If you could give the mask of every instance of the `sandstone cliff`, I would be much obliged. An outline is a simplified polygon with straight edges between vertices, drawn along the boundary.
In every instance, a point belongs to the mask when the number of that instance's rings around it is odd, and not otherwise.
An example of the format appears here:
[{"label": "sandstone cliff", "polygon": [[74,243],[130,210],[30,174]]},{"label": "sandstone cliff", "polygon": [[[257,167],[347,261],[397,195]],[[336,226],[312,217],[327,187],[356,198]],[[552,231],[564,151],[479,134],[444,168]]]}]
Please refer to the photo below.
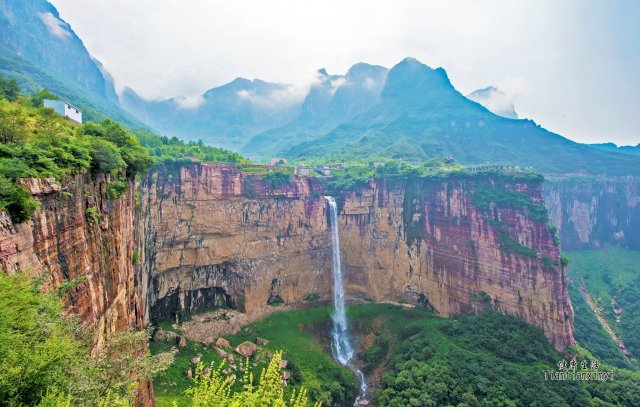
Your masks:
[{"label": "sandstone cliff", "polygon": [[231,167],[210,165],[195,165],[190,167],[170,168],[151,174],[142,184],[142,216],[141,259],[148,277],[148,294],[147,319],[174,318],[178,312],[191,312],[205,305],[228,305],[250,312],[269,302],[300,302],[307,295],[318,293],[326,296],[330,291],[330,237],[327,232],[326,205],[322,196],[322,186],[315,179],[295,178],[291,184],[275,187]]},{"label": "sandstone cliff", "polygon": [[[522,207],[493,207],[481,211],[473,202],[475,189],[497,187],[524,192],[534,203],[542,203],[541,186],[477,177],[473,179],[451,179],[387,183],[382,180],[340,196],[340,233],[347,280],[347,294],[378,300],[409,301],[431,307],[441,315],[478,310],[489,306],[520,316],[542,328],[558,350],[573,344],[573,312],[568,295],[566,271],[560,263],[560,251],[544,222],[534,221]],[[327,206],[321,184],[313,178],[293,178],[290,184],[275,186],[231,167],[211,165],[194,165],[178,168],[170,167],[150,175],[141,185],[141,199],[143,216],[139,249],[145,270],[148,302],[146,320],[171,319],[207,305],[225,304],[250,312],[263,305],[276,301],[296,303],[313,294],[328,298],[331,291],[331,243],[328,231]]]},{"label": "sandstone cliff", "polygon": [[587,178],[559,179],[547,181],[544,188],[545,201],[549,210],[551,222],[558,228],[564,249],[570,250],[596,248],[606,244],[620,245],[640,250],[640,179],[632,177],[618,177],[605,179]]},{"label": "sandstone cliff", "polygon": [[[19,224],[13,224],[6,213],[0,213],[0,268],[10,271],[19,271],[44,277],[44,289],[51,289],[63,283],[81,278],[87,278],[70,291],[67,303],[96,333],[94,349],[100,349],[109,334],[118,331],[139,329],[143,327],[143,311],[138,280],[132,262],[135,244],[135,219],[134,186],[130,185],[120,199],[108,199],[106,192],[108,181],[103,175],[94,180],[88,175],[77,175],[67,180],[62,186],[56,185],[53,179],[29,179],[20,181],[33,194],[40,204],[32,220]],[[146,404],[152,403],[152,390],[148,382],[141,389],[141,400]]]},{"label": "sandstone cliff", "polygon": [[520,191],[530,196],[533,202],[541,202],[541,186],[515,183],[499,180],[462,178],[443,181],[423,181],[389,184],[372,182],[368,188],[346,195],[341,213],[341,240],[349,284],[348,291],[375,299],[408,300],[429,306],[442,315],[475,311],[489,306],[520,317],[543,328],[550,341],[560,350],[573,344],[573,311],[568,294],[566,269],[560,263],[560,251],[545,223],[533,221],[522,208],[493,206],[489,211],[480,210],[473,202],[473,194],[477,189],[497,186]]},{"label": "sandstone cliff", "polygon": [[[280,186],[227,165],[188,165],[162,168],[143,179],[137,192],[131,184],[119,200],[106,197],[107,178],[77,175],[58,187],[52,180],[22,180],[41,205],[32,220],[15,226],[5,213],[0,215],[0,267],[45,276],[46,289],[82,277],[87,278],[70,292],[68,303],[97,333],[95,346],[98,350],[111,332],[141,328],[151,320],[172,319],[208,306],[224,304],[249,312],[273,302],[300,303],[309,297],[331,298],[331,241],[324,187],[316,178],[296,177]],[[521,206],[492,205],[480,208],[474,197],[480,191],[493,188],[522,192],[532,203],[541,204],[541,185],[479,176],[468,178],[410,181],[375,181],[337,196],[342,247],[348,296],[375,300],[406,301],[430,307],[443,316],[491,307],[519,316],[541,327],[558,350],[573,344],[572,325],[573,313],[567,292],[566,270],[560,263],[560,253],[547,226]],[[151,388],[145,383],[142,400],[151,404]]]}]

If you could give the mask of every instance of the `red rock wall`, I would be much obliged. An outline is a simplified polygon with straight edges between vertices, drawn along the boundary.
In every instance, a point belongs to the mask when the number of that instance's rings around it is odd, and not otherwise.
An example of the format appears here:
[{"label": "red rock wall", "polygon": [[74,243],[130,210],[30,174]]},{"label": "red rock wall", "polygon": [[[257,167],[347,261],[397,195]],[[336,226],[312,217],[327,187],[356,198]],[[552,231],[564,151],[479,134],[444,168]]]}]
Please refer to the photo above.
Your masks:
[{"label": "red rock wall", "polygon": [[241,171],[221,166],[204,165],[177,168],[169,167],[151,175],[142,185],[141,201],[143,208],[140,251],[148,280],[148,293],[147,320],[174,317],[175,312],[184,309],[192,311],[205,300],[210,304],[222,290],[235,307],[251,312],[273,300],[280,299],[288,303],[301,302],[305,296],[316,293],[326,296],[330,293],[330,276],[326,271],[330,266],[330,237],[327,233],[326,212],[321,185],[314,179],[296,178],[291,184],[275,187]]},{"label": "red rock wall", "polygon": [[[481,211],[473,204],[472,195],[475,188],[484,184],[500,183],[529,195],[534,202],[541,202],[541,189],[524,184],[511,184],[495,180],[453,180],[444,181],[422,181],[389,185],[373,182],[368,187],[344,196],[341,211],[341,242],[348,281],[347,290],[354,294],[378,300],[407,301],[422,303],[434,308],[441,315],[472,312],[489,306],[520,317],[543,328],[550,341],[560,350],[573,344],[573,311],[568,294],[566,269],[560,266],[560,252],[545,224],[532,221],[521,208],[495,208],[491,211]],[[536,256],[530,257],[506,249],[495,221],[515,240],[524,246],[536,249]]]},{"label": "red rock wall", "polygon": [[[51,289],[63,283],[83,277],[87,279],[71,290],[67,302],[69,307],[79,315],[83,322],[94,328],[96,335],[94,346],[96,350],[101,348],[106,337],[113,332],[131,330],[143,328],[143,311],[139,283],[132,261],[135,244],[135,215],[134,186],[130,185],[120,199],[108,199],[106,195],[107,180],[102,176],[95,180],[88,176],[77,175],[65,182],[61,188],[51,180],[23,180],[23,185],[33,193],[40,205],[32,220],[19,224],[13,224],[6,213],[0,213],[0,268],[10,271],[18,271],[45,277],[44,289]],[[153,405],[151,383],[144,383],[141,389],[141,404]]]},{"label": "red rock wall", "polygon": [[632,177],[619,177],[602,179],[584,178],[554,179],[544,183],[545,202],[550,211],[551,221],[558,229],[565,250],[571,250],[599,248],[605,245],[618,245],[640,250],[640,179]]},{"label": "red rock wall", "polygon": [[[497,208],[489,213],[477,210],[470,197],[476,185],[490,179],[470,180],[452,180],[389,185],[372,182],[369,186],[339,197],[341,243],[347,281],[347,295],[378,300],[409,301],[430,306],[442,315],[475,311],[490,306],[521,317],[543,328],[550,341],[559,349],[573,344],[573,312],[568,295],[566,270],[558,265],[560,252],[545,224],[533,222],[522,209]],[[328,231],[327,206],[321,184],[315,178],[293,178],[292,184],[275,188],[253,175],[228,167],[205,165],[166,169],[149,177],[142,186],[145,237],[141,238],[149,290],[147,311],[155,312],[155,317],[170,317],[178,310],[194,310],[223,291],[234,305],[251,313],[277,296],[287,303],[298,303],[314,292],[329,300],[331,291],[331,243]],[[537,255],[529,257],[504,249],[495,221],[523,245],[535,249]],[[541,201],[541,188],[523,185],[506,185],[529,194],[534,201]]]}]

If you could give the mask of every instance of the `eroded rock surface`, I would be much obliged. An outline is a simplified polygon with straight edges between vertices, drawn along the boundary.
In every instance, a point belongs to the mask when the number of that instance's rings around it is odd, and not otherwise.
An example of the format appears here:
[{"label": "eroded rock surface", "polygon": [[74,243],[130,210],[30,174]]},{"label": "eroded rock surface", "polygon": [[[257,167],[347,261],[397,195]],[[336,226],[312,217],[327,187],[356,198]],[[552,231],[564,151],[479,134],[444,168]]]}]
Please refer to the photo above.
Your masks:
[{"label": "eroded rock surface", "polygon": [[[541,186],[481,178],[388,183],[383,180],[339,196],[340,232],[348,295],[382,301],[405,301],[431,307],[442,315],[463,312],[472,312],[491,307],[519,316],[543,328],[550,341],[560,350],[573,343],[572,326],[573,312],[568,295],[566,271],[559,263],[560,251],[546,225],[532,220],[523,208],[495,208],[489,212],[479,210],[473,203],[472,194],[476,188],[494,184],[526,193],[535,202],[542,202]],[[173,319],[178,314],[192,312],[205,306],[227,305],[250,314],[269,303],[299,304],[312,293],[328,299],[331,291],[331,243],[323,187],[315,178],[293,177],[289,184],[275,186],[229,166],[193,165],[173,168],[152,175],[142,184],[144,247],[141,251],[148,274],[148,319]],[[504,233],[519,244],[533,250],[533,255],[527,256],[505,248]]]}]

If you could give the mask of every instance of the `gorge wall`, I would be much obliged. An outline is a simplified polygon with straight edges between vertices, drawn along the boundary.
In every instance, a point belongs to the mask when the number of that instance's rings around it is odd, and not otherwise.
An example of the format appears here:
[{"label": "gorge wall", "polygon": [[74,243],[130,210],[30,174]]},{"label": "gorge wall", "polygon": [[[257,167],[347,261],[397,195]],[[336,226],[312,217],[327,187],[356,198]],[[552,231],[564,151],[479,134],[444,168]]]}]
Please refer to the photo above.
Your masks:
[{"label": "gorge wall", "polygon": [[[542,203],[541,185],[482,177],[464,178],[409,181],[375,181],[338,197],[340,230],[347,295],[381,301],[406,301],[431,307],[441,315],[474,311],[489,307],[520,316],[542,328],[551,342],[560,350],[573,343],[573,312],[567,291],[566,269],[560,263],[560,251],[545,223],[533,220],[523,207],[493,207],[481,211],[475,204],[473,197],[476,190],[496,187],[525,193],[533,203]],[[141,287],[147,287],[146,320],[171,319],[207,305],[226,304],[250,312],[270,302],[300,303],[313,294],[329,299],[331,288],[331,238],[329,232],[327,207],[322,185],[314,178],[294,177],[290,183],[278,186],[228,166],[192,165],[166,168],[147,177],[141,184],[142,215],[139,241],[144,280]]]},{"label": "gorge wall", "polygon": [[142,216],[141,259],[148,277],[148,301],[146,319],[174,318],[178,311],[189,313],[205,305],[226,304],[249,312],[272,301],[299,302],[307,295],[318,293],[326,296],[330,291],[330,237],[327,231],[326,209],[321,184],[312,178],[294,178],[292,183],[275,189],[271,185],[232,167],[208,165],[170,167],[154,173],[144,180],[141,187]]},{"label": "gorge wall", "polygon": [[[175,318],[207,306],[225,304],[250,313],[271,302],[302,303],[309,297],[331,298],[331,238],[323,183],[312,177],[292,177],[291,182],[279,185],[228,165],[190,165],[165,167],[144,177],[137,188],[131,183],[120,199],[107,197],[108,178],[77,175],[58,186],[51,180],[22,180],[23,184],[41,203],[32,220],[14,225],[6,214],[0,214],[0,268],[43,276],[47,290],[82,277],[86,278],[69,292],[68,305],[97,332],[95,346],[98,350],[112,332],[143,328],[148,322]],[[338,194],[340,232],[347,296],[382,301],[405,301],[433,308],[440,316],[492,307],[519,316],[541,327],[558,350],[573,344],[573,313],[567,291],[566,269],[560,264],[560,251],[544,221],[534,220],[524,207],[493,206],[480,209],[473,196],[479,191],[495,188],[522,192],[535,204],[541,203],[542,193],[540,184],[480,176],[413,181],[373,181],[352,191]],[[150,383],[143,383],[141,403],[152,404]]]},{"label": "gorge wall", "polygon": [[605,244],[619,245],[640,250],[640,179],[633,177],[623,177],[600,179],[584,178],[553,179],[544,183],[545,202],[549,210],[551,223],[559,229],[563,248],[569,250],[598,248]]},{"label": "gorge wall", "polygon": [[[84,278],[80,283],[69,291],[67,305],[80,316],[83,322],[92,327],[95,333],[94,350],[102,347],[106,338],[113,332],[139,329],[143,328],[143,304],[139,279],[134,270],[133,263],[136,233],[134,184],[130,184],[120,199],[108,199],[106,191],[109,179],[102,175],[93,180],[90,175],[78,175],[70,178],[60,187],[51,179],[28,179],[20,180],[23,186],[32,193],[41,206],[31,220],[15,225],[6,213],[0,213],[0,268],[10,272],[19,271],[44,278],[44,289],[51,290],[66,282]],[[152,388],[150,383],[142,383],[139,401],[142,405],[152,405]]]}]

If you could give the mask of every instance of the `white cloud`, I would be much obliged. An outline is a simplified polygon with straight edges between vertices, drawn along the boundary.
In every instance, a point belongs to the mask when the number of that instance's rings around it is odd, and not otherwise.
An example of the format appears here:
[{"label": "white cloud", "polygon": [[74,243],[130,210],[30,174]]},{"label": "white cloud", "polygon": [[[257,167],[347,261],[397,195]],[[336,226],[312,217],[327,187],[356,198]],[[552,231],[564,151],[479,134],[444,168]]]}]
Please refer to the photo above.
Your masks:
[{"label": "white cloud", "polygon": [[68,25],[64,22],[59,19],[50,12],[40,13],[38,14],[40,18],[47,28],[50,34],[56,37],[63,39],[70,38],[72,34],[67,30]]},{"label": "white cloud", "polygon": [[243,89],[236,92],[236,95],[240,98],[248,101],[253,104],[261,106],[273,108],[275,110],[289,107],[301,103],[306,95],[308,88],[304,86],[287,85],[289,86],[284,86],[280,89],[274,90],[266,94],[256,94],[256,92]]},{"label": "white cloud", "polygon": [[332,94],[336,92],[338,88],[342,87],[343,86],[350,86],[350,84],[347,80],[347,79],[343,77],[340,77],[335,79],[331,80],[330,84],[331,88],[331,92]]},{"label": "white cloud", "polygon": [[206,101],[202,95],[195,96],[188,96],[190,97],[180,96],[173,99],[178,105],[179,108],[184,109],[195,109],[202,105]]},{"label": "white cloud", "polygon": [[379,85],[375,79],[370,77],[367,77],[364,82],[364,87],[367,89],[372,89],[377,86]]},{"label": "white cloud", "polygon": [[[640,1],[601,2],[593,0],[559,2],[551,0],[521,2],[462,0],[399,0],[395,2],[380,0],[327,0],[320,2],[245,0],[191,0],[187,2],[164,0],[91,0],[91,7],[86,7],[87,0],[51,0],[82,39],[91,53],[111,72],[118,87],[130,86],[148,99],[167,98],[177,95],[195,96],[240,76],[296,85],[298,89],[308,88],[317,69],[325,66],[329,72],[344,73],[357,61],[390,67],[410,55],[431,66],[445,68],[455,87],[465,94],[489,84],[498,85],[508,96],[513,92],[499,82],[505,77],[526,77],[529,88],[526,94],[515,92],[518,112],[537,121],[549,129],[579,140],[601,140],[608,137],[621,143],[636,143],[640,128],[640,117],[637,113],[640,90],[640,56],[636,38],[640,38]],[[54,22],[53,27],[64,37],[64,27]],[[289,100],[288,90],[277,100]]]},{"label": "white cloud", "polygon": [[475,92],[469,95],[470,98],[481,104],[489,110],[499,115],[512,118],[517,118],[514,114],[517,110],[517,102],[518,98],[526,94],[529,88],[526,79],[522,77],[508,77],[496,83],[496,86],[491,86]]}]

